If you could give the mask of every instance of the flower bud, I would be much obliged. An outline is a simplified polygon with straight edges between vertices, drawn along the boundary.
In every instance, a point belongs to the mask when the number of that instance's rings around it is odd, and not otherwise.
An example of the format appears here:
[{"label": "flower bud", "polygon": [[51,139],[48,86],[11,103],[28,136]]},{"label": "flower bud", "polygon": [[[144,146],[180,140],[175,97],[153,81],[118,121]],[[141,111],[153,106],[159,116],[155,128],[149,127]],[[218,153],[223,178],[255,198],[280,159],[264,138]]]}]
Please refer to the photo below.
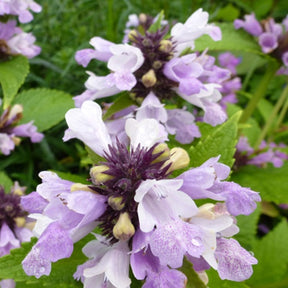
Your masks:
[{"label": "flower bud", "polygon": [[123,201],[123,197],[114,197],[112,196],[108,198],[108,203],[113,210],[119,211],[124,208],[125,204]]},{"label": "flower bud", "polygon": [[166,40],[164,39],[160,41],[160,43],[159,50],[166,53],[170,53],[172,51],[173,45],[171,41],[170,40]]},{"label": "flower bud", "polygon": [[165,143],[159,143],[154,149],[152,153],[154,155],[160,153],[162,153],[151,163],[155,163],[167,160],[170,158],[170,149],[169,149],[167,144]]},{"label": "flower bud", "polygon": [[152,87],[156,84],[157,80],[155,73],[153,69],[150,69],[148,72],[143,75],[141,79],[143,84],[146,88]]},{"label": "flower bud", "polygon": [[8,120],[12,120],[12,121],[16,120],[17,121],[22,118],[23,109],[22,105],[18,104],[15,104],[17,105],[12,106],[11,110],[9,112]]},{"label": "flower bud", "polygon": [[169,173],[175,170],[186,168],[189,165],[190,159],[188,154],[187,151],[182,148],[178,147],[175,147],[171,149],[170,154],[170,159],[168,160],[164,163],[164,167],[170,164],[172,164],[171,165],[168,170],[167,173]]},{"label": "flower bud", "polygon": [[113,234],[116,239],[126,241],[130,239],[135,233],[135,229],[132,223],[131,222],[129,215],[127,212],[123,212],[125,213],[121,213],[118,220],[116,224],[113,228]]},{"label": "flower bud", "polygon": [[26,222],[25,218],[23,217],[18,217],[14,218],[14,219],[16,226],[20,228],[25,226]]},{"label": "flower bud", "polygon": [[131,41],[134,41],[136,36],[137,36],[137,32],[135,30],[131,30],[128,35],[128,39]]},{"label": "flower bud", "polygon": [[102,173],[109,170],[109,167],[105,165],[98,165],[100,166],[95,166],[90,169],[90,174],[92,182],[96,185],[102,184],[109,180],[113,179],[114,177],[105,173]]},{"label": "flower bud", "polygon": [[143,13],[139,14],[139,17],[138,17],[140,24],[145,24],[147,20],[147,15]]},{"label": "flower bud", "polygon": [[95,191],[91,189],[90,189],[88,185],[85,185],[80,183],[76,183],[72,185],[70,189],[71,192],[77,191],[81,190],[82,191],[92,192],[95,193]]}]

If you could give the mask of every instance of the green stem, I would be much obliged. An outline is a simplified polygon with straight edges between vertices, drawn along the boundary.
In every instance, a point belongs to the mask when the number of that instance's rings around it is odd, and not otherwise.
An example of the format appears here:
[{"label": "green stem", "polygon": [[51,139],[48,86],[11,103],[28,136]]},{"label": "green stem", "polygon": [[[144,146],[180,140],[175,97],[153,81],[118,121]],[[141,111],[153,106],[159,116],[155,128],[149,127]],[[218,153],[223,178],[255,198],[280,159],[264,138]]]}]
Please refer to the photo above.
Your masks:
[{"label": "green stem", "polygon": [[286,100],[286,101],[280,113],[277,121],[275,126],[275,130],[277,130],[280,126],[283,121],[284,118],[288,109],[288,96]]},{"label": "green stem", "polygon": [[287,84],[276,104],[273,109],[268,121],[266,123],[260,135],[255,144],[255,148],[259,148],[258,147],[264,139],[273,123],[275,121],[275,117],[276,117],[286,98],[287,98],[288,92],[288,87]]},{"label": "green stem", "polygon": [[271,65],[264,75],[254,94],[254,95],[250,100],[247,106],[244,110],[242,115],[240,119],[240,123],[246,123],[249,118],[250,118],[257,106],[259,102],[264,96],[268,86],[271,80],[274,76],[279,67],[277,63],[273,62],[269,62],[271,63]]}]

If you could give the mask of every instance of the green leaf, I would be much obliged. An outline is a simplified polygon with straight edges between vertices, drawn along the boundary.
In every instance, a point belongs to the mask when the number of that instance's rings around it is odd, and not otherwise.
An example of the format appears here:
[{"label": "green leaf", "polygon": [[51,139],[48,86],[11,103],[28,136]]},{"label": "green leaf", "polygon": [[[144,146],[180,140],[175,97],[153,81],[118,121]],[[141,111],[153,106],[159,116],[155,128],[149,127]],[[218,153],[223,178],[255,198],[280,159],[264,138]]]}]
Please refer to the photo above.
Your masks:
[{"label": "green leaf", "polygon": [[232,21],[237,18],[238,18],[240,13],[239,9],[235,8],[235,6],[230,3],[229,4],[222,8],[220,8],[217,14],[216,18],[217,20]]},{"label": "green leaf", "polygon": [[252,188],[252,190],[260,192],[260,195],[263,201],[269,201],[274,202],[277,204],[284,203],[288,203],[288,195],[287,191],[288,183],[288,164],[286,161],[283,166],[279,168],[269,165],[265,168],[259,168],[255,166],[250,165],[240,168],[237,172],[232,174],[231,180],[238,183],[243,186]]},{"label": "green leaf", "polygon": [[103,120],[107,120],[117,112],[122,110],[132,105],[135,105],[135,103],[130,97],[128,93],[124,92],[125,93],[121,93],[119,96],[109,108],[105,114],[103,116]]},{"label": "green leaf", "polygon": [[22,85],[24,83],[25,79],[29,72],[29,63],[27,58],[19,55],[12,58],[11,60],[0,63],[0,81],[4,97],[3,105],[5,109],[11,104],[19,89]]},{"label": "green leaf", "polygon": [[67,110],[74,107],[74,104],[70,94],[61,91],[49,89],[31,89],[18,94],[13,103],[21,104],[24,109],[23,114],[23,118],[21,119],[21,123],[26,123],[33,120],[39,131],[44,131],[52,127],[57,124],[64,119],[65,114]]},{"label": "green leaf", "polygon": [[153,33],[157,32],[161,27],[161,23],[164,18],[164,11],[162,10],[157,16],[157,20],[149,27],[148,32]]},{"label": "green leaf", "polygon": [[0,258],[0,279],[13,279],[16,281],[25,281],[30,279],[30,277],[26,275],[22,267],[21,263],[32,247],[37,241],[37,239],[36,238],[32,238],[31,242],[22,243],[22,247],[21,248],[13,249],[9,252],[11,253]]},{"label": "green leaf", "polygon": [[200,38],[195,41],[196,46],[195,50],[202,51],[209,47],[209,51],[217,51],[221,50],[228,51],[226,50],[235,51],[244,51],[256,54],[260,54],[264,57],[269,57],[262,53],[260,47],[254,38],[246,32],[242,30],[236,30],[232,23],[214,23],[222,30],[222,40],[218,41],[214,41],[208,35],[204,35]]},{"label": "green leaf", "polygon": [[239,233],[234,236],[244,248],[248,250],[252,250],[256,239],[256,235],[258,226],[258,222],[260,217],[261,209],[259,204],[257,208],[252,214],[248,215],[241,215],[237,216],[237,225],[240,229]]},{"label": "green leaf", "polygon": [[227,121],[223,124],[216,127],[216,129],[211,133],[207,135],[204,139],[199,141],[195,147],[192,146],[188,152],[191,160],[191,166],[194,167],[200,166],[204,162],[212,157],[216,157],[221,154],[220,162],[221,162],[231,167],[233,165],[234,161],[233,157],[235,152],[235,147],[237,139],[238,122],[242,112],[237,112]]},{"label": "green leaf", "polygon": [[214,270],[212,268],[208,270],[207,273],[209,279],[208,286],[210,288],[249,288],[249,287],[246,283],[240,282],[236,282],[227,280],[223,280],[218,276],[218,272]]},{"label": "green leaf", "polygon": [[10,190],[13,184],[12,180],[7,176],[5,172],[1,171],[0,172],[0,185],[4,187],[4,191],[7,193],[8,192],[10,192]]},{"label": "green leaf", "polygon": [[87,181],[88,174],[86,178],[81,176],[65,172],[58,171],[52,170],[52,172],[54,172],[62,179],[70,181],[77,183],[87,184],[91,184],[91,183]]},{"label": "green leaf", "polygon": [[[281,281],[285,276],[287,279],[288,251],[287,247],[288,239],[288,227],[287,220],[285,219],[281,222],[271,231],[264,237],[256,242],[253,250],[255,258],[258,259],[258,264],[253,266],[254,272],[252,276],[248,281],[249,285],[251,283],[252,287],[258,288],[263,287],[282,287],[276,285],[278,281]],[[267,285],[272,283],[274,285]],[[282,286],[283,288],[288,286]]]},{"label": "green leaf", "polygon": [[195,271],[193,268],[193,266],[185,257],[181,268],[179,270],[185,274],[187,278],[187,283],[185,287],[188,288],[206,288],[206,286],[199,277],[199,276]]}]

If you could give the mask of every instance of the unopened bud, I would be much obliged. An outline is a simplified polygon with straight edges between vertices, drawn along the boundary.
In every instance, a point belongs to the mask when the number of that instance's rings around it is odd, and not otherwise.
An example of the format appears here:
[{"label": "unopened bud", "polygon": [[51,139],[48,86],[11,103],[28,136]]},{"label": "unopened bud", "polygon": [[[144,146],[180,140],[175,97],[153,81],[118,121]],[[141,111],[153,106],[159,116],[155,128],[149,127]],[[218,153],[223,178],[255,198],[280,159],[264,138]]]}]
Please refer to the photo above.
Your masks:
[{"label": "unopened bud", "polygon": [[207,271],[198,271],[197,273],[201,281],[206,285],[208,284],[209,280],[208,276],[206,272]]},{"label": "unopened bud", "polygon": [[141,80],[142,80],[143,85],[147,88],[152,87],[156,84],[157,80],[155,73],[153,69],[150,69],[147,73],[143,75]]},{"label": "unopened bud", "polygon": [[21,142],[21,139],[18,137],[13,136],[12,139],[12,140],[17,147]]},{"label": "unopened bud", "polygon": [[25,226],[26,222],[25,218],[23,217],[18,217],[14,218],[15,224],[18,225],[16,226],[20,228]]},{"label": "unopened bud", "polygon": [[22,105],[18,104],[17,104],[13,106],[12,107],[9,113],[8,119],[11,120],[15,118],[18,120],[22,117],[23,109]]},{"label": "unopened bud", "polygon": [[190,159],[188,154],[187,151],[182,148],[178,147],[175,147],[170,150],[170,159],[164,163],[164,166],[171,164],[171,165],[168,170],[167,173],[169,173],[175,170],[186,168],[189,165]]},{"label": "unopened bud", "polygon": [[137,35],[137,32],[135,30],[131,30],[128,35],[128,39],[131,41],[133,41]]},{"label": "unopened bud", "polygon": [[214,210],[215,205],[211,203],[207,203],[199,207],[198,211],[197,216],[198,217],[209,219],[215,219],[215,215]]},{"label": "unopened bud", "polygon": [[135,233],[135,229],[132,223],[131,222],[129,215],[126,211],[125,213],[121,213],[118,220],[116,224],[113,228],[113,234],[116,239],[126,241],[130,239]]},{"label": "unopened bud", "polygon": [[105,173],[105,171],[108,171],[109,169],[109,167],[105,165],[98,165],[100,166],[95,166],[90,169],[90,175],[93,183],[96,185],[102,184],[109,180],[113,179],[114,177]]},{"label": "unopened bud", "polygon": [[155,70],[159,70],[163,65],[163,62],[159,61],[161,60],[157,60],[153,62],[152,66]]},{"label": "unopened bud", "polygon": [[159,143],[154,149],[152,153],[154,155],[160,153],[162,153],[151,163],[156,163],[167,160],[170,158],[170,151],[167,144],[165,143]]},{"label": "unopened bud", "polygon": [[108,203],[113,210],[119,211],[124,208],[125,204],[124,202],[123,204],[123,198],[121,197],[114,197],[112,196],[108,198]]},{"label": "unopened bud", "polygon": [[139,17],[138,17],[140,24],[145,24],[147,20],[147,15],[143,13],[139,14]]},{"label": "unopened bud", "polygon": [[173,45],[171,41],[170,40],[166,40],[164,39],[160,41],[160,43],[159,50],[166,53],[170,53],[172,51]]},{"label": "unopened bud", "polygon": [[82,191],[92,192],[95,193],[95,191],[88,187],[90,186],[84,184],[78,183],[76,183],[72,185],[70,189],[71,193],[72,192],[81,190]]}]

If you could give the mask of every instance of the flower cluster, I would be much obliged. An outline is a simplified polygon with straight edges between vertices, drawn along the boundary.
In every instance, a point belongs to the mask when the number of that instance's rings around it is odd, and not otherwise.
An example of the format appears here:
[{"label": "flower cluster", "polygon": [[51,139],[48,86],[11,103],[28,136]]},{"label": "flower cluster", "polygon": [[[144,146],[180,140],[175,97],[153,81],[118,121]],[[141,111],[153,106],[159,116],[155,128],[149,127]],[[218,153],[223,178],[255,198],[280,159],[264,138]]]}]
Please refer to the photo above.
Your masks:
[{"label": "flower cluster", "polygon": [[[83,252],[90,260],[79,266],[73,277],[81,280],[85,287],[130,287],[129,265],[136,279],[145,280],[143,287],[185,287],[187,279],[185,275],[177,269],[181,267],[184,261],[191,261],[196,272],[203,272],[211,267],[217,270],[221,279],[241,281],[250,277],[252,273],[252,265],[258,261],[231,237],[239,231],[234,217],[240,214],[249,215],[256,207],[256,202],[261,200],[258,193],[232,182],[225,181],[230,172],[230,168],[219,162],[219,156],[209,159],[199,167],[191,168],[174,178],[173,171],[187,167],[189,163],[189,157],[186,151],[177,147],[169,149],[166,143],[168,134],[163,125],[155,119],[149,118],[138,119],[130,118],[125,120],[125,141],[110,136],[108,129],[102,118],[102,112],[99,105],[91,101],[85,101],[80,108],[71,109],[66,114],[66,119],[69,129],[65,132],[64,141],[74,138],[81,140],[95,153],[103,159],[90,169],[90,186],[61,179],[54,172],[41,172],[42,184],[38,185],[37,191],[23,197],[21,201],[22,207],[30,213],[29,217],[36,220],[34,232],[39,239],[22,263],[25,273],[39,277],[50,274],[51,263],[71,255],[73,250],[73,244],[98,227],[95,239],[84,246]],[[201,198],[217,200],[216,204],[208,203],[198,208],[193,200]]]},{"label": "flower cluster", "polygon": [[236,169],[244,165],[254,165],[260,167],[265,167],[269,163],[273,164],[274,167],[281,167],[284,160],[288,160],[288,155],[283,151],[280,150],[287,147],[283,144],[277,144],[273,142],[269,143],[264,141],[259,145],[258,149],[253,149],[248,142],[248,138],[241,136],[236,147],[237,149],[235,155],[235,159],[236,161],[234,165]]},{"label": "flower cluster", "polygon": [[242,59],[235,57],[232,53],[228,52],[224,52],[226,53],[223,53],[218,56],[218,60],[221,67],[228,69],[231,73],[231,78],[230,78],[225,81],[221,83],[222,86],[219,90],[223,96],[220,102],[223,107],[226,107],[227,102],[228,103],[237,103],[238,101],[236,95],[236,91],[240,90],[242,85],[241,82],[241,78],[237,77],[237,73],[236,69],[237,65],[239,65]]},{"label": "flower cluster", "polygon": [[5,155],[9,155],[15,148],[15,146],[20,144],[21,138],[18,137],[29,137],[33,143],[41,142],[44,136],[42,133],[37,132],[37,127],[33,126],[33,121],[25,124],[16,125],[22,117],[23,107],[17,103],[16,105],[9,107],[5,109],[0,117],[0,152]]},{"label": "flower cluster", "polygon": [[[221,39],[221,32],[218,27],[208,23],[208,13],[199,9],[190,16],[185,23],[177,23],[172,27],[168,37],[169,27],[166,20],[162,20],[161,15],[154,19],[142,13],[138,18],[135,14],[130,17],[127,27],[134,27],[128,34],[124,44],[115,44],[99,37],[91,38],[90,43],[95,49],[84,49],[76,52],[76,61],[83,66],[86,67],[92,59],[106,62],[111,73],[106,76],[98,76],[88,70],[89,77],[85,84],[87,90],[79,96],[74,97],[75,104],[78,108],[86,100],[92,100],[114,95],[122,91],[128,91],[129,95],[138,104],[152,94],[164,103],[168,101],[175,103],[181,98],[204,111],[203,121],[215,126],[224,122],[227,117],[219,103],[221,96],[219,90],[222,82],[230,78],[230,71],[219,67],[214,64],[215,58],[208,55],[206,51],[201,54],[194,52],[195,46],[195,40],[204,34],[208,34],[213,40],[217,41]],[[156,28],[155,23],[159,24]]]},{"label": "flower cluster", "polygon": [[277,73],[284,74],[288,75],[288,49],[287,42],[288,20],[288,16],[283,20],[282,24],[276,23],[274,19],[272,18],[267,19],[260,22],[256,19],[254,14],[250,14],[245,16],[245,20],[236,19],[234,22],[234,27],[237,29],[243,28],[246,31],[252,35],[258,38],[258,42],[261,47],[263,53],[270,54],[274,57],[281,61],[282,61],[283,65]]},{"label": "flower cluster", "polygon": [[[20,247],[22,242],[28,242],[33,235],[26,222],[26,217],[27,213],[23,211],[20,205],[20,201],[25,189],[24,187],[20,187],[16,181],[15,183],[10,192],[10,193],[4,191],[4,187],[0,186],[0,200],[1,198],[0,207],[0,257],[9,254],[10,250],[16,248]],[[15,282],[11,279],[6,279],[1,281],[0,282],[0,287],[13,288],[15,287]]]},{"label": "flower cluster", "polygon": [[32,33],[24,32],[21,28],[17,26],[17,22],[16,19],[10,19],[14,16],[18,16],[19,21],[22,23],[27,23],[33,20],[33,16],[29,10],[31,10],[34,12],[40,12],[42,7],[32,0],[6,0],[0,2],[0,60],[8,58],[9,55],[16,55],[20,54],[30,58],[37,56],[41,52],[41,48],[33,44],[36,39]]}]

